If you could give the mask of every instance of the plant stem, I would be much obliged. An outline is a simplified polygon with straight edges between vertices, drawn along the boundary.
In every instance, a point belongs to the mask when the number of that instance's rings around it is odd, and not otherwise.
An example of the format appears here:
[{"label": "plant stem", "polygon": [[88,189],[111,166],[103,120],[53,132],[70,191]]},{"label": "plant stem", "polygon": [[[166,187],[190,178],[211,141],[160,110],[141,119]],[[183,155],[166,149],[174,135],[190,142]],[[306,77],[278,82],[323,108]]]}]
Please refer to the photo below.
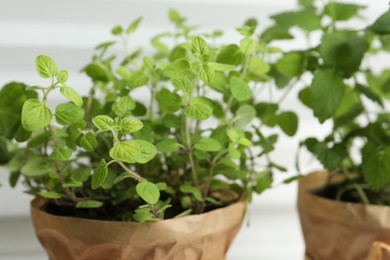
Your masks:
[{"label": "plant stem", "polygon": [[189,119],[186,115],[185,117],[185,128],[186,140],[187,150],[189,157],[191,168],[192,176],[193,180],[193,184],[196,186],[198,182],[197,178],[197,174],[196,167],[194,159],[192,152],[192,148],[190,132]]},{"label": "plant stem", "polygon": [[124,170],[130,174],[132,178],[133,178],[139,182],[142,181],[143,178],[138,174],[129,169],[124,163],[120,161],[116,161]]}]

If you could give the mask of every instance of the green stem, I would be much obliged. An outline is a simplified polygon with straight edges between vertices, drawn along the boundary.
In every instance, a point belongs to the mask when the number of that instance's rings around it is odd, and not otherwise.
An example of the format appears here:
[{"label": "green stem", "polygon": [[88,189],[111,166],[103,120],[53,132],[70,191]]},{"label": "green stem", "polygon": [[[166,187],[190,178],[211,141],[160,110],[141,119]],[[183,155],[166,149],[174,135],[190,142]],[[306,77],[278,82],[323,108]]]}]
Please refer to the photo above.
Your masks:
[{"label": "green stem", "polygon": [[126,172],[130,174],[132,178],[133,178],[139,182],[140,182],[144,179],[142,177],[128,168],[124,163],[120,161],[116,161]]}]

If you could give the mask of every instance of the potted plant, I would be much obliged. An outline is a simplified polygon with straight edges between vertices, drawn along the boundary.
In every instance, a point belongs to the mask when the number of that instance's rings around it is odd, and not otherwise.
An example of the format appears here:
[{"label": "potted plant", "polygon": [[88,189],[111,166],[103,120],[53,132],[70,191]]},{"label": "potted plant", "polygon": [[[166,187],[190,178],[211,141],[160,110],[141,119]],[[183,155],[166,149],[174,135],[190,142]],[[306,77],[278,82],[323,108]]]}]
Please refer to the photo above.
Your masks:
[{"label": "potted plant", "polygon": [[[306,75],[312,80],[299,94],[300,100],[313,111],[314,116],[321,122],[331,121],[331,128],[325,138],[306,138],[301,145],[314,155],[327,171],[311,174],[300,179],[299,184],[298,208],[306,246],[306,259],[384,259],[389,256],[390,224],[387,213],[389,209],[390,167],[390,142],[388,100],[389,67],[382,68],[378,61],[389,50],[390,12],[383,14],[372,25],[357,29],[351,26],[350,20],[360,17],[360,12],[364,7],[358,4],[333,1],[325,2],[301,1],[300,10],[276,15],[274,18],[278,24],[285,23],[288,27],[299,25],[309,41],[317,39],[313,34],[320,35],[320,41],[307,49],[299,51],[304,59]],[[296,17],[293,23],[290,17]]]},{"label": "potted plant", "polygon": [[[260,193],[272,185],[273,172],[286,170],[268,157],[279,137],[274,133],[265,133],[263,128],[279,128],[291,137],[297,130],[297,117],[292,111],[281,111],[276,103],[265,102],[259,92],[264,86],[272,90],[275,83],[287,93],[292,89],[288,83],[296,75],[284,76],[286,65],[283,60],[276,64],[271,61],[282,57],[280,49],[267,45],[275,37],[268,33],[268,38],[255,36],[256,21],[252,19],[236,30],[243,36],[238,44],[218,45],[218,37],[222,34],[219,30],[208,34],[195,34],[193,28],[186,25],[184,17],[172,9],[168,16],[175,26],[175,33],[163,33],[150,40],[156,53],[144,55],[141,49],[130,45],[128,40],[139,26],[141,19],[137,19],[126,28],[115,26],[112,30],[115,40],[98,45],[91,62],[81,70],[92,79],[92,86],[87,97],[81,97],[76,89],[67,85],[68,72],[59,68],[52,58],[42,55],[37,57],[35,65],[40,77],[47,79],[48,86],[29,86],[19,83],[9,83],[0,92],[0,105],[7,113],[0,113],[0,157],[11,172],[10,179],[13,186],[21,177],[27,192],[37,198],[32,201],[31,213],[37,236],[51,259],[223,259],[242,222],[247,202],[251,200],[253,192]],[[113,45],[123,45],[128,53],[120,59],[110,53]],[[54,91],[64,96],[61,103],[52,108],[47,104]]]}]

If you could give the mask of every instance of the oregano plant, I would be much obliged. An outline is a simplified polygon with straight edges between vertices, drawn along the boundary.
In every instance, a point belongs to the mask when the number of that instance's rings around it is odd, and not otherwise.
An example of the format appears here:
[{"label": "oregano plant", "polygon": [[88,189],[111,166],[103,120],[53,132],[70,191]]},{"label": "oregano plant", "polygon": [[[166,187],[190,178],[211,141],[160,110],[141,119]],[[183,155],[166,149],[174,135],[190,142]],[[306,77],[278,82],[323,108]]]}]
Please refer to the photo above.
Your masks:
[{"label": "oregano plant", "polygon": [[[0,160],[9,168],[12,187],[22,176],[28,193],[49,199],[48,209],[70,215],[92,218],[145,222],[200,213],[242,200],[251,200],[253,192],[260,193],[272,186],[273,173],[287,170],[269,157],[282,133],[292,137],[298,129],[298,118],[293,111],[284,110],[279,106],[303,74],[300,55],[293,54],[286,55],[272,43],[279,37],[266,32],[259,34],[256,20],[250,19],[237,29],[238,43],[217,44],[223,32],[199,33],[186,24],[186,18],[172,9],[168,16],[174,27],[173,32],[164,32],[150,39],[154,53],[144,53],[140,47],[131,46],[131,40],[143,19],[138,18],[127,27],[115,26],[112,30],[114,40],[99,44],[91,61],[82,70],[92,81],[88,96],[80,97],[78,89],[68,86],[68,71],[59,69],[53,58],[43,55],[36,57],[36,69],[39,76],[47,80],[47,86],[29,86],[19,83],[9,83],[0,92],[0,107],[6,109],[0,115]],[[48,103],[56,92],[62,96],[61,103],[52,108]],[[112,46],[119,46],[126,54],[121,58],[112,55]]]},{"label": "oregano plant", "polygon": [[[381,58],[389,51],[390,13],[386,12],[368,26],[351,26],[351,21],[360,20],[365,7],[359,4],[349,3],[338,1],[300,1],[300,9],[295,12],[283,13],[274,16],[275,28],[283,27],[296,28],[301,31],[309,44],[308,48],[296,51],[302,58],[302,64],[305,64],[305,75],[312,81],[299,92],[299,98],[313,113],[320,123],[331,121],[331,131],[322,139],[311,137],[302,142],[302,146],[307,148],[331,174],[330,180],[334,176],[344,175],[345,181],[328,189],[328,195],[335,199],[340,199],[357,202],[389,205],[390,163],[390,142],[388,100],[389,67],[381,65]],[[319,36],[320,43],[310,43]],[[288,19],[292,17],[296,18],[294,22]]]}]

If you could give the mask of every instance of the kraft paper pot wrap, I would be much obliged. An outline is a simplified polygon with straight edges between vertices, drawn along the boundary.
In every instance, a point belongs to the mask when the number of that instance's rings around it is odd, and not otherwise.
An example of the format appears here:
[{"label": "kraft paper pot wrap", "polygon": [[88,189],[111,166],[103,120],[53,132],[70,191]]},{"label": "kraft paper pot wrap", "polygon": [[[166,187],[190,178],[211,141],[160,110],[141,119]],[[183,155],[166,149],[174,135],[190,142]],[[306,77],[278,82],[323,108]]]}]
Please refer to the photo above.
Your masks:
[{"label": "kraft paper pot wrap", "polygon": [[239,230],[244,216],[246,206],[245,202],[239,202],[223,208],[199,215],[193,215],[177,219],[172,219],[151,223],[142,223],[111,221],[104,221],[52,215],[40,210],[46,201],[39,199],[34,199],[31,204],[31,215],[37,236],[51,260],[136,260],[167,260],[175,259],[179,260],[204,259],[217,260],[226,258],[226,254],[235,236]]},{"label": "kraft paper pot wrap", "polygon": [[306,247],[305,255],[307,260],[386,260],[390,259],[390,207],[373,205],[367,205],[355,203],[350,203],[332,200],[315,195],[311,191],[325,186],[327,182],[328,173],[324,172],[316,172],[304,177],[299,181],[298,202],[298,210]]}]

